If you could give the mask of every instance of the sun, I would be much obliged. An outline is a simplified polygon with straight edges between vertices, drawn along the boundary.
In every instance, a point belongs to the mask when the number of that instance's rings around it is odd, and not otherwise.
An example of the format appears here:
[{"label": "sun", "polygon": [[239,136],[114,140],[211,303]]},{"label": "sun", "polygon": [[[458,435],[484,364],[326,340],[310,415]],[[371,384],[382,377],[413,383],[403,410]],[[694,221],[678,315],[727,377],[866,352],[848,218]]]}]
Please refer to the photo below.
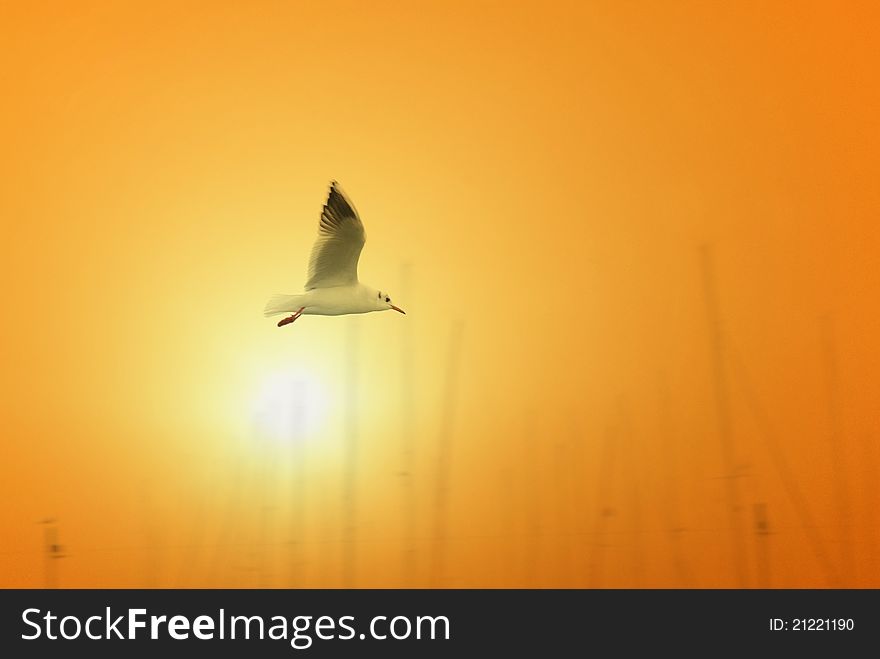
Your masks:
[{"label": "sun", "polygon": [[263,380],[254,399],[253,412],[254,422],[260,436],[278,442],[293,443],[304,442],[316,435],[326,419],[328,404],[326,389],[322,381],[314,374],[302,368],[291,371],[281,371],[270,374]]}]

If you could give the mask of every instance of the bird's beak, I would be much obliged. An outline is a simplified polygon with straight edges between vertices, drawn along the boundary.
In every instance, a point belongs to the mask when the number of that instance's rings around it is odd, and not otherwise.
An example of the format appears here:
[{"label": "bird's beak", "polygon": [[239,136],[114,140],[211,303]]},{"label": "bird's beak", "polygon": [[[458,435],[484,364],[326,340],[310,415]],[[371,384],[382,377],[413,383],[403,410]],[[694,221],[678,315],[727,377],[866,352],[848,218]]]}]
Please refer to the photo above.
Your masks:
[{"label": "bird's beak", "polygon": [[406,315],[406,313],[400,308],[392,304],[390,305],[392,309]]}]

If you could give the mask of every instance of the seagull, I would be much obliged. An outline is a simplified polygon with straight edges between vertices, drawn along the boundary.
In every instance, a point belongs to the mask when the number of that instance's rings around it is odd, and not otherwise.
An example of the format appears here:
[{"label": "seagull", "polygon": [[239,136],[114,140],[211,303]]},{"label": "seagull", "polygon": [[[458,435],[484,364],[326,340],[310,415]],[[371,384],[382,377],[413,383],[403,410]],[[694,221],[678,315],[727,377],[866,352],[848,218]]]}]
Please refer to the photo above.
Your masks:
[{"label": "seagull", "polygon": [[309,263],[307,280],[302,294],[294,295],[276,294],[269,299],[264,309],[264,316],[269,317],[285,313],[292,313],[277,323],[278,328],[291,323],[304,314],[331,316],[393,310],[406,314],[403,310],[391,303],[391,298],[387,292],[361,284],[358,279],[358,260],[365,242],[365,233],[363,225],[353,205],[336,181],[332,181],[328,197],[321,214],[318,236],[312,248]]}]

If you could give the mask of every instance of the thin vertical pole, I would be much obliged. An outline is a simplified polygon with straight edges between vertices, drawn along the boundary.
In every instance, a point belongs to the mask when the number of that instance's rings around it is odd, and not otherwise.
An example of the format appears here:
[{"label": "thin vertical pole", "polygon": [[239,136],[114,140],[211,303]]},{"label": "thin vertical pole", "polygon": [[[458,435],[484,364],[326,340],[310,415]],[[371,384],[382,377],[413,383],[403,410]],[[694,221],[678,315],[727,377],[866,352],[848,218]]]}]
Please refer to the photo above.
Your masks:
[{"label": "thin vertical pole", "polygon": [[[411,322],[404,322],[400,324],[401,338],[401,411],[402,429],[400,482],[401,486],[403,534],[402,573],[404,586],[410,586],[414,583],[416,566],[415,530],[416,526],[416,506],[414,480],[415,458],[415,380],[413,362],[413,332]],[[412,299],[412,268],[410,264],[403,264],[401,268],[401,296],[404,301]]]},{"label": "thin vertical pole", "polygon": [[731,345],[731,360],[738,375],[736,379],[740,384],[757,426],[758,430],[764,441],[783,485],[800,519],[806,537],[813,550],[818,561],[826,573],[829,585],[833,586],[839,582],[838,571],[825,548],[819,529],[812,517],[807,502],[798,485],[798,481],[787,460],[770,422],[769,416],[757,396],[740,357],[735,349],[735,345]]},{"label": "thin vertical pole", "polygon": [[456,321],[452,325],[448,358],[443,414],[441,418],[436,476],[434,533],[431,578],[435,586],[442,586],[445,578],[445,563],[448,540],[447,536],[449,489],[449,478],[452,456],[452,436],[458,380],[458,370],[462,328],[462,322]]},{"label": "thin vertical pole", "polygon": [[152,492],[145,482],[141,484],[142,493],[141,517],[143,525],[143,543],[144,547],[143,560],[143,588],[156,588],[158,584],[158,562],[159,558],[158,535],[155,522],[153,518]]},{"label": "thin vertical pole", "polygon": [[192,580],[194,576],[193,571],[202,564],[200,560],[204,542],[204,537],[206,530],[206,509],[209,507],[205,505],[204,495],[202,493],[195,506],[195,513],[190,524],[187,544],[183,548],[181,552],[183,558],[178,568],[176,583],[177,588],[193,587]]},{"label": "thin vertical pole", "polygon": [[246,495],[246,486],[248,474],[246,462],[240,459],[233,459],[231,472],[226,480],[228,496],[222,521],[217,536],[217,542],[209,562],[209,574],[216,587],[229,585],[228,576],[224,575],[224,581],[217,582],[217,577],[221,574],[221,567],[231,564],[230,555],[234,556],[235,561],[240,559],[238,553],[233,554],[231,545],[235,536],[235,528],[240,525],[239,518],[241,501]]},{"label": "thin vertical pole", "polygon": [[344,469],[343,502],[344,533],[342,550],[343,554],[343,586],[351,589],[356,583],[357,540],[356,533],[356,518],[357,514],[356,497],[358,458],[357,425],[357,416],[359,325],[357,319],[350,319],[348,330],[347,373],[345,408],[345,462]]},{"label": "thin vertical pole", "polygon": [[525,485],[522,489],[524,500],[523,510],[527,511],[525,535],[524,572],[527,587],[536,588],[538,559],[540,550],[541,527],[540,516],[542,484],[540,480],[540,473],[532,420],[530,416],[526,416],[525,420],[523,481]]},{"label": "thin vertical pole", "polygon": [[636,449],[631,417],[625,400],[622,396],[619,402],[620,410],[620,423],[622,430],[622,442],[624,446],[628,463],[628,471],[632,480],[629,489],[630,499],[629,504],[632,523],[631,536],[631,552],[633,587],[638,588],[644,587],[644,564],[642,542],[642,514],[640,484],[640,477],[637,460],[639,453]]},{"label": "thin vertical pole", "polygon": [[572,437],[572,452],[568,467],[571,496],[571,524],[576,538],[573,549],[573,561],[572,565],[573,585],[578,588],[586,588],[588,563],[584,559],[589,543],[589,535],[586,516],[580,514],[586,500],[585,489],[587,482],[584,476],[586,463],[585,456],[585,440],[579,426],[573,424]]},{"label": "thin vertical pole", "polygon": [[600,588],[603,576],[607,526],[614,513],[610,503],[611,494],[612,474],[615,459],[617,436],[615,430],[609,427],[607,430],[600,460],[600,472],[597,479],[597,501],[598,509],[595,519],[593,533],[588,588]]},{"label": "thin vertical pole", "polygon": [[844,460],[844,443],[841,436],[840,427],[837,362],[832,322],[830,316],[824,316],[821,320],[821,328],[824,359],[824,368],[829,425],[829,439],[830,459],[833,475],[832,479],[835,504],[838,520],[838,536],[840,540],[840,549],[841,569],[839,575],[841,579],[840,587],[846,587],[856,579],[853,534],[845,472],[846,468]]},{"label": "thin vertical pole", "polygon": [[729,530],[732,546],[732,555],[737,582],[740,588],[748,587],[745,544],[740,516],[741,511],[739,489],[735,466],[735,454],[731,430],[730,418],[724,356],[724,346],[715,281],[713,255],[711,249],[707,244],[701,248],[703,281],[712,349],[715,394],[718,428],[721,449],[728,513]]},{"label": "thin vertical pole", "polygon": [[263,459],[261,454],[262,440],[258,425],[254,422],[251,440],[255,449],[250,451],[247,458],[246,479],[243,502],[242,518],[237,518],[235,526],[239,527],[243,523],[247,524],[246,536],[242,534],[246,541],[246,554],[242,559],[239,582],[250,588],[259,587],[261,576],[263,572],[263,553],[260,545],[263,517],[261,509],[263,501],[262,493],[263,481]]},{"label": "thin vertical pole", "polygon": [[865,562],[866,569],[874,576],[873,583],[866,583],[865,586],[876,588],[880,585],[880,556],[878,556],[877,538],[878,534],[878,519],[876,512],[880,506],[880,488],[878,488],[878,479],[880,475],[878,468],[878,451],[871,435],[866,435],[864,439],[864,461],[866,484],[864,489],[865,497],[865,511],[870,513],[866,523],[868,554],[868,558]]},{"label": "thin vertical pole", "polygon": [[500,503],[502,513],[498,516],[500,527],[497,541],[506,544],[510,547],[510,551],[504,552],[495,566],[495,579],[496,587],[502,588],[510,585],[510,581],[515,569],[515,562],[517,558],[515,551],[516,546],[512,541],[512,531],[514,527],[513,512],[513,504],[514,490],[511,473],[509,466],[505,466],[498,471]]},{"label": "thin vertical pole", "polygon": [[260,444],[261,452],[261,461],[258,480],[259,494],[261,501],[261,517],[259,547],[259,579],[260,587],[267,588],[274,582],[275,559],[274,524],[276,512],[275,481],[276,460],[270,438],[263,434]]},{"label": "thin vertical pole", "polygon": [[679,480],[679,473],[677,455],[678,446],[674,440],[675,434],[672,425],[671,405],[667,383],[665,377],[661,377],[660,399],[661,403],[661,436],[665,478],[662,479],[665,485],[666,513],[666,522],[671,545],[673,566],[679,586],[687,588],[691,585],[690,575],[683,555],[682,540],[683,529],[681,524],[678,486]]},{"label": "thin vertical pole", "polygon": [[571,545],[573,536],[570,518],[570,509],[572,502],[568,478],[569,474],[568,465],[572,462],[569,447],[562,443],[557,443],[555,447],[554,462],[554,477],[556,492],[556,519],[557,557],[556,566],[560,573],[556,578],[560,588],[571,585],[570,577],[571,573]]},{"label": "thin vertical pole", "polygon": [[757,571],[758,583],[758,587],[764,589],[770,588],[770,584],[769,541],[769,527],[765,503],[756,503],[753,507],[756,541]]},{"label": "thin vertical pole", "polygon": [[305,541],[307,520],[306,515],[307,472],[306,466],[305,417],[305,400],[310,393],[304,383],[295,382],[292,393],[290,434],[291,460],[291,513],[290,517],[291,551],[288,559],[291,587],[303,587],[305,575]]},{"label": "thin vertical pole", "polygon": [[56,522],[53,518],[47,518],[40,523],[44,526],[44,556],[45,578],[45,587],[48,589],[54,589],[58,587],[58,581],[57,560],[63,557],[61,547],[58,541],[58,532]]}]

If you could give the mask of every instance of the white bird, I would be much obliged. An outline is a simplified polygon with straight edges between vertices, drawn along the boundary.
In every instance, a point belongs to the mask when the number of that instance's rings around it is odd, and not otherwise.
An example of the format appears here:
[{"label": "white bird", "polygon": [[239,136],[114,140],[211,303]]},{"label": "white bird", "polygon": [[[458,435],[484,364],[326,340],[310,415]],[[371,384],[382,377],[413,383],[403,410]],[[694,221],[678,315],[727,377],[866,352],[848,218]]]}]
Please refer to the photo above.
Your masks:
[{"label": "white bird", "polygon": [[277,294],[271,297],[264,308],[264,315],[268,317],[284,313],[293,313],[277,323],[278,327],[291,323],[304,314],[333,316],[338,315],[366,313],[376,311],[393,310],[406,314],[403,310],[391,303],[391,298],[387,293],[360,283],[358,279],[358,260],[365,242],[364,227],[353,205],[336,181],[332,181],[327,201],[324,205],[319,224],[319,234],[312,248],[308,270],[308,277],[302,295],[289,295]]}]

